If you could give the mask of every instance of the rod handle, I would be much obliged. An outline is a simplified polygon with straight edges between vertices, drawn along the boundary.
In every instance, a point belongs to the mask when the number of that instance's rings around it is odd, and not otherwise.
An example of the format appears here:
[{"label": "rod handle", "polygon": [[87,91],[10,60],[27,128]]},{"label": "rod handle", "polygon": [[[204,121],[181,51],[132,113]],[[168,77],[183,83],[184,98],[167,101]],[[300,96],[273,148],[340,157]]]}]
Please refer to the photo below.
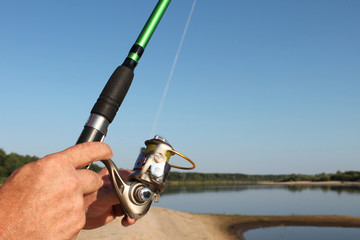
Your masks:
[{"label": "rod handle", "polygon": [[111,124],[117,112],[129,89],[133,79],[134,75],[133,70],[126,66],[121,65],[114,71],[104,88],[91,111],[92,114],[98,114],[104,116]]}]

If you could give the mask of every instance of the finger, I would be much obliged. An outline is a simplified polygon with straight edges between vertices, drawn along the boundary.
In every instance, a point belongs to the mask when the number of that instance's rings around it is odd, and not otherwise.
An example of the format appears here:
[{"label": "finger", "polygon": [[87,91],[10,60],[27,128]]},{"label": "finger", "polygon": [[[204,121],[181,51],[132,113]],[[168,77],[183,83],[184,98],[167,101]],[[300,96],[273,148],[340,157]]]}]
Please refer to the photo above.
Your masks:
[{"label": "finger", "polygon": [[[118,171],[123,179],[126,181],[129,181],[129,175],[134,172],[129,170],[123,169],[118,169]],[[105,179],[107,178],[109,181],[110,183],[109,173],[107,169],[105,168],[101,169],[98,173],[99,175]]]},{"label": "finger", "polygon": [[125,215],[125,213],[123,209],[120,204],[116,205],[113,205],[113,210],[114,216],[121,216]]},{"label": "finger", "polygon": [[137,221],[133,219],[132,219],[126,215],[122,207],[120,206],[122,205],[114,205],[113,208],[113,212],[114,216],[121,216],[125,215],[124,216],[121,221],[122,225],[126,227],[127,226],[134,224]]},{"label": "finger", "polygon": [[[99,195],[107,204],[112,205],[116,205],[120,203],[117,195],[112,183],[111,182],[107,169],[103,169],[98,173],[101,178],[102,178],[103,182],[103,186],[99,191]],[[120,169],[119,168],[119,172],[122,178],[126,181],[128,181],[128,177],[132,172],[128,170]]]},{"label": "finger", "polygon": [[96,173],[90,170],[84,169],[82,169],[77,171],[78,176],[80,181],[81,187],[81,188],[83,195],[87,195],[95,192],[100,189],[100,188],[103,184],[103,182],[100,176]]},{"label": "finger", "polygon": [[[121,173],[124,173],[124,176],[127,177],[129,176],[127,175],[129,175],[134,171],[132,171],[125,169],[119,169],[117,170]],[[108,175],[108,171],[107,168],[102,168],[98,173],[98,174],[103,175]]]},{"label": "finger", "polygon": [[111,158],[113,155],[111,148],[106,144],[101,142],[86,142],[88,143],[84,143],[78,144],[67,149],[61,152],[61,153],[65,155],[66,158],[70,164],[76,168],[80,168],[89,164],[95,161],[103,160],[107,160]]},{"label": "finger", "polygon": [[83,229],[92,229],[100,227],[107,224],[108,223],[112,221],[117,217],[111,213],[111,209],[110,211],[105,213],[102,215],[98,216],[95,218],[88,218],[86,219],[86,223]]},{"label": "finger", "polygon": [[121,206],[122,205],[114,205],[113,208],[113,214],[115,217],[119,216],[123,216],[124,214],[124,216],[121,221],[122,225],[126,227],[127,226],[129,226],[135,223],[137,221],[134,219],[132,219],[128,216],[127,216]]},{"label": "finger", "polygon": [[122,225],[125,227],[132,225],[137,221],[134,219],[129,218],[131,217],[125,216],[124,216],[121,221]]}]

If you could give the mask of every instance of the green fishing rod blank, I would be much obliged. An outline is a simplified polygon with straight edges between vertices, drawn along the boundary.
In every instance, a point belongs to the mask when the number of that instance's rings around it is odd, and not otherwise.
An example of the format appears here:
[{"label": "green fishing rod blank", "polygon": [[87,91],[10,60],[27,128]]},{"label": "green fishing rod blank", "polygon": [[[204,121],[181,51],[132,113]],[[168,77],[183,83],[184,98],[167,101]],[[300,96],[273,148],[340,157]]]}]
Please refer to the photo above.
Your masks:
[{"label": "green fishing rod blank", "polygon": [[129,66],[135,65],[135,68],[138,62],[141,57],[143,52],[152,36],[159,23],[171,1],[172,0],[160,0],[155,7],[148,20],[144,26],[135,43],[132,47],[125,61],[126,64],[133,63]]},{"label": "green fishing rod blank", "polygon": [[156,28],[164,14],[171,0],[159,0],[143,28],[136,41],[122,65],[115,70],[109,79],[91,111],[91,114],[89,119],[85,125],[83,130],[77,142],[77,143],[86,142],[103,141],[106,134],[108,125],[112,122],[130,87],[134,76],[134,70]]},{"label": "green fishing rod blank", "polygon": [[145,49],[156,28],[157,27],[169,4],[170,4],[171,0],[162,0],[164,1],[159,1],[145,25],[139,36],[136,41],[136,43]]}]

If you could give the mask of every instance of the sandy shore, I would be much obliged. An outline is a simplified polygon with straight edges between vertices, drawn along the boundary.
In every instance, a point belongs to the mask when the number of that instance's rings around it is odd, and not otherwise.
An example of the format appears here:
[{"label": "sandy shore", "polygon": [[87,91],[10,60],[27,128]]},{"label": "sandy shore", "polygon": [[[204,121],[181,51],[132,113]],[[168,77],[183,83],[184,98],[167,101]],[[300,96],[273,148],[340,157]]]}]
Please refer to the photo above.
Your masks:
[{"label": "sandy shore", "polygon": [[166,240],[170,239],[179,240],[196,239],[217,240],[222,239],[226,240],[231,239],[243,239],[243,233],[251,229],[276,226],[327,226],[350,227],[360,227],[360,217],[336,216],[298,216],[294,215],[288,216],[254,216],[232,215],[199,214],[195,214],[176,211],[154,207],[152,207],[148,214],[134,225],[126,228],[121,226],[120,220],[116,220],[100,228],[92,230],[83,230],[78,236],[77,240],[120,240],[124,239],[141,240],[145,239],[150,240]]},{"label": "sandy shore", "polygon": [[78,236],[77,240],[124,240],[145,240],[143,239],[152,240],[166,240],[170,239],[175,240],[198,239],[233,239],[230,233],[225,229],[223,227],[215,216],[210,215],[194,214],[170,210],[156,207],[152,207],[148,213],[134,225],[127,227],[121,227],[120,218],[100,228],[92,230],[83,230]]}]

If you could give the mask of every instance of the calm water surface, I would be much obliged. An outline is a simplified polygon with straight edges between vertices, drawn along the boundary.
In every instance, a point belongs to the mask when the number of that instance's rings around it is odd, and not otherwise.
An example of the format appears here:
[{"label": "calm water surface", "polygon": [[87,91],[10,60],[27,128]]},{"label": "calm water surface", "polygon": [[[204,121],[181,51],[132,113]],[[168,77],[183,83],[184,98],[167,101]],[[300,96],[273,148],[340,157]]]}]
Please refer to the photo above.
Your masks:
[{"label": "calm water surface", "polygon": [[261,229],[251,230],[245,233],[244,236],[247,240],[275,240],[275,239],[279,240],[283,239],[288,240],[305,240],[303,239],[312,240],[360,240],[360,228],[352,228],[318,227],[273,227],[271,228],[265,228]]},{"label": "calm water surface", "polygon": [[[360,186],[345,187],[337,186],[285,186],[263,185],[238,185],[236,186],[205,186],[167,187],[165,193],[161,196],[160,201],[156,206],[187,212],[200,213],[236,214],[253,215],[289,215],[293,214],[300,215],[337,215],[360,216]],[[274,227],[247,231],[244,236],[248,240],[280,240],[284,239],[289,240],[318,240],[322,239],[331,240],[345,239],[350,240],[360,239],[360,228],[318,227]]]},{"label": "calm water surface", "polygon": [[354,216],[360,216],[360,186],[345,187],[323,186],[291,186],[257,185],[235,185],[233,186],[199,186],[167,187],[164,194],[160,197],[160,201],[156,206],[187,212],[202,213],[234,214],[255,215],[289,215],[293,214],[300,215],[311,215],[330,214]]}]

